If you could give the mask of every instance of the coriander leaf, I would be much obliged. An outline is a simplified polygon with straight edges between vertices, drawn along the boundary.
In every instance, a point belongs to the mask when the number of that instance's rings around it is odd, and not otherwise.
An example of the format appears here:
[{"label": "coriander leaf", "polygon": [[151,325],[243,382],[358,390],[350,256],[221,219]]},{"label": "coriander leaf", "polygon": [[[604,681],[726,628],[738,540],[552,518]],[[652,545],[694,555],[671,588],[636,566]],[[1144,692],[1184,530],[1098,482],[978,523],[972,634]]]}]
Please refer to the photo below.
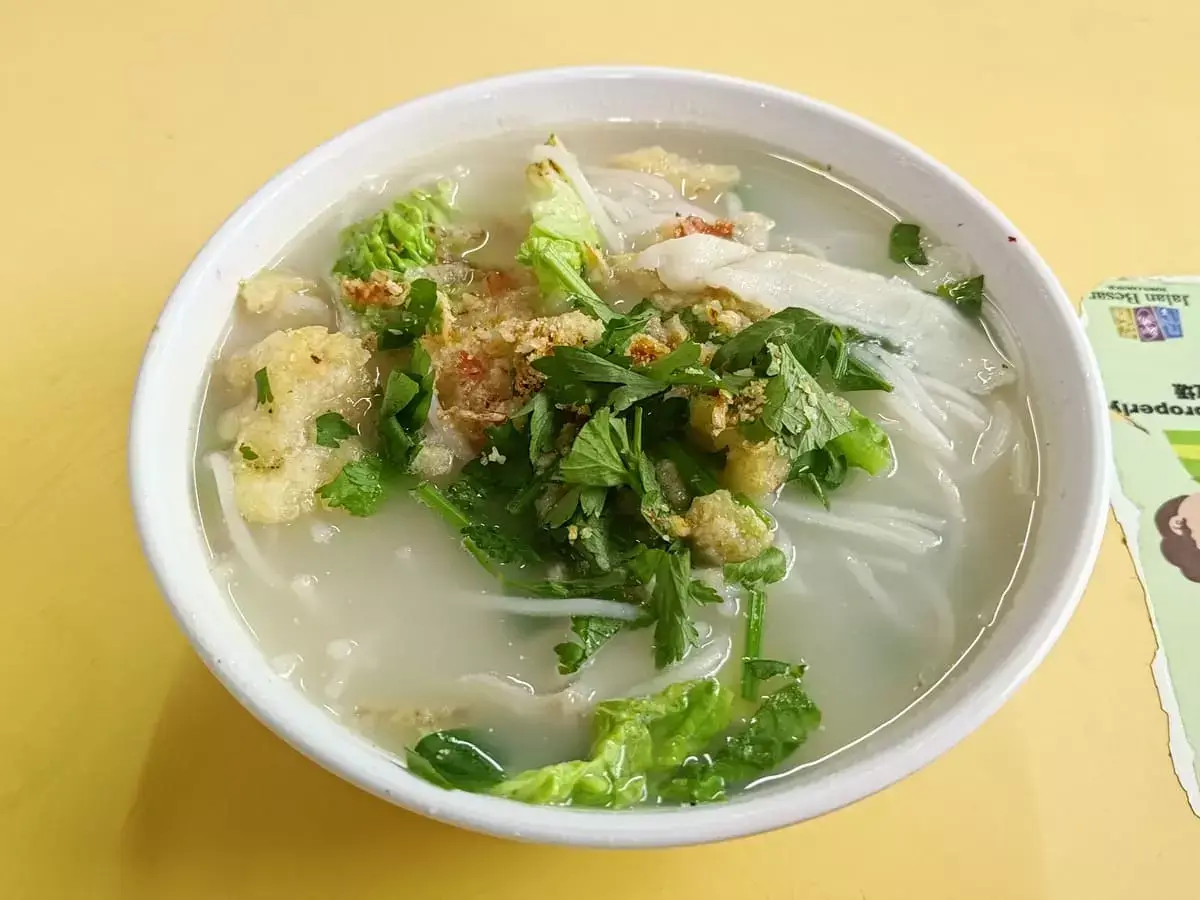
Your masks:
[{"label": "coriander leaf", "polygon": [[588,349],[564,346],[556,346],[553,354],[532,361],[533,368],[545,375],[549,383],[591,382],[647,388],[656,391],[665,390],[666,386]]},{"label": "coriander leaf", "polygon": [[870,366],[852,356],[847,356],[845,369],[841,375],[834,378],[834,384],[841,391],[858,391],[879,390],[888,392],[892,391],[893,385],[874,369]]},{"label": "coriander leaf", "polygon": [[891,390],[892,386],[868,365],[850,356],[848,351],[851,344],[864,342],[868,339],[856,330],[843,328],[804,308],[789,307],[747,327],[719,348],[710,363],[712,370],[723,374],[720,385],[734,394],[744,386],[751,376],[735,374],[755,368],[761,369],[768,360],[768,345],[773,344],[787,344],[800,364],[814,377],[820,376],[825,364],[829,367],[835,386],[842,390]]},{"label": "coriander leaf", "polygon": [[600,486],[588,486],[583,489],[580,496],[580,506],[585,516],[590,517],[596,517],[600,515],[604,508],[608,492],[607,488]]},{"label": "coriander leaf", "polygon": [[788,567],[787,556],[778,547],[768,547],[757,556],[744,562],[725,564],[723,572],[727,582],[745,585],[763,585],[775,583],[786,577]]},{"label": "coriander leaf", "polygon": [[614,412],[620,413],[627,409],[634,404],[664,391],[668,385],[653,382],[636,386],[630,385],[620,386],[613,390],[609,396],[607,402]]},{"label": "coriander leaf", "polygon": [[394,416],[407,407],[410,402],[420,393],[420,385],[401,370],[393,370],[389,375],[385,388],[381,411],[381,415],[385,417]]},{"label": "coriander leaf", "polygon": [[[613,570],[619,559],[619,552],[615,549],[611,527],[611,516],[603,516],[589,517],[582,515],[575,518],[576,536],[570,547],[572,553],[584,566],[588,571],[603,573]],[[588,488],[584,490],[604,490]]]},{"label": "coriander leaf", "polygon": [[662,557],[655,576],[651,605],[655,617],[654,636],[654,651],[656,667],[661,669],[682,659],[690,648],[698,643],[698,634],[687,610],[687,602],[691,595],[690,555],[686,549],[679,548],[666,552]]},{"label": "coriander leaf", "polygon": [[253,461],[259,459],[259,455],[249,446],[244,444],[239,446],[239,452],[244,459],[248,461]]},{"label": "coriander leaf", "polygon": [[542,518],[543,524],[550,528],[558,528],[564,526],[575,514],[579,506],[582,486],[576,485],[562,490],[559,497],[547,511]]},{"label": "coriander leaf", "polygon": [[643,332],[648,321],[659,312],[652,302],[644,300],[626,314],[613,316],[605,323],[605,330],[599,342],[588,349],[605,356],[624,356],[630,340],[637,334]]},{"label": "coriander leaf", "polygon": [[761,423],[773,432],[794,455],[823,446],[836,437],[851,430],[853,426],[847,413],[850,404],[825,392],[800,364],[788,346],[770,345],[771,362]]},{"label": "coriander leaf", "polygon": [[263,367],[256,371],[254,375],[254,379],[256,387],[256,407],[260,407],[267,404],[272,403],[274,399],[270,384],[267,368]]},{"label": "coriander leaf", "polygon": [[544,392],[540,392],[531,399],[532,408],[529,425],[529,457],[531,464],[536,466],[542,454],[552,449],[554,436],[554,407],[548,395]]},{"label": "coriander leaf", "polygon": [[718,591],[710,585],[698,579],[693,579],[690,588],[690,599],[694,602],[702,605],[707,604],[718,604],[722,603],[724,599]]},{"label": "coriander leaf", "polygon": [[430,279],[420,277],[411,283],[406,303],[402,307],[382,311],[384,323],[379,335],[378,346],[379,350],[390,350],[409,346],[428,331],[437,311],[438,300],[436,283]]},{"label": "coriander leaf", "polygon": [[571,630],[579,641],[567,641],[556,645],[554,649],[558,659],[558,670],[560,674],[573,674],[625,625],[624,621],[594,616],[574,616],[571,620]]},{"label": "coriander leaf", "polygon": [[844,481],[847,473],[847,464],[845,456],[835,449],[838,438],[828,446],[800,454],[793,460],[788,477],[789,482],[795,481],[810,491],[825,507],[829,508],[828,492],[840,487]]},{"label": "coriander leaf", "polygon": [[737,372],[752,367],[756,359],[773,338],[786,336],[791,333],[793,327],[791,322],[786,318],[777,314],[752,324],[733,336],[717,350],[710,362],[710,367],[718,373]]},{"label": "coriander leaf", "polygon": [[625,585],[627,577],[623,571],[614,571],[590,577],[555,581],[516,580],[508,578],[501,578],[501,584],[516,595],[549,599],[566,599],[598,596]]},{"label": "coriander leaf", "polygon": [[607,487],[630,484],[632,479],[624,455],[629,448],[624,421],[612,418],[607,409],[601,409],[581,428],[570,450],[561,463],[560,474],[566,483]]},{"label": "coriander leaf", "polygon": [[720,488],[713,465],[696,451],[677,440],[668,440],[657,446],[657,451],[674,464],[678,473],[693,496],[703,496],[714,492]]},{"label": "coriander leaf", "polygon": [[[538,497],[542,495],[547,487],[557,477],[559,466],[557,462],[538,472],[528,479],[506,503],[505,508],[511,515],[519,515],[535,503]],[[496,468],[489,465],[489,469]],[[506,462],[505,468],[509,468]]]},{"label": "coriander leaf", "polygon": [[928,258],[921,244],[920,227],[914,223],[898,222],[892,227],[889,238],[888,253],[890,260],[897,263],[907,263],[915,265],[924,265],[928,263]]},{"label": "coriander leaf", "polygon": [[382,463],[379,457],[369,453],[358,460],[346,464],[332,481],[319,488],[318,493],[329,507],[345,509],[351,515],[363,517],[376,512],[384,496],[384,489],[382,481]]},{"label": "coriander leaf", "polygon": [[648,798],[648,778],[658,772],[669,772],[700,751],[717,734],[727,727],[730,719],[732,694],[713,679],[675,683],[654,696],[605,701],[596,706],[594,721],[595,737],[587,759],[560,763],[516,775],[490,788],[492,794],[529,803],[616,809],[629,807]]},{"label": "coriander leaf", "polygon": [[465,511],[471,511],[478,507],[486,496],[486,491],[472,478],[464,476],[447,485],[444,489],[445,496],[449,501]]},{"label": "coriander leaf", "polygon": [[666,550],[648,547],[641,545],[627,563],[627,567],[631,575],[641,585],[649,584],[655,577],[659,568],[666,556]]},{"label": "coriander leaf", "polygon": [[805,674],[807,667],[806,663],[793,664],[771,659],[759,658],[743,658],[743,669],[752,673],[755,678],[765,681],[778,677],[787,676],[798,680]]},{"label": "coriander leaf", "polygon": [[540,557],[531,547],[514,537],[503,533],[499,526],[473,523],[463,527],[461,531],[462,537],[496,564],[514,564],[527,565],[540,561]]},{"label": "coriander leaf", "polygon": [[950,301],[962,312],[967,315],[976,317],[981,314],[984,295],[984,277],[981,275],[954,283],[941,285],[937,289],[938,295]]},{"label": "coriander leaf", "polygon": [[380,410],[379,433],[384,459],[391,465],[403,471],[407,470],[421,444],[422,437],[420,430],[427,417],[433,391],[433,377],[428,355],[418,344],[414,349],[407,373],[395,368],[389,373]]},{"label": "coriander leaf", "polygon": [[346,421],[340,413],[331,411],[318,416],[315,421],[316,431],[316,443],[321,446],[337,448],[343,440],[357,435],[357,430]]},{"label": "coriander leaf", "polygon": [[687,397],[658,395],[640,404],[643,414],[644,422],[643,431],[646,444],[653,445],[660,441],[675,437],[686,430],[689,417],[689,403]]},{"label": "coriander leaf", "polygon": [[676,370],[698,364],[701,354],[701,349],[698,343],[690,341],[685,341],[665,356],[646,366],[639,369],[642,373],[655,380],[666,381]]},{"label": "coriander leaf", "polygon": [[680,319],[692,339],[702,342],[718,342],[723,338],[720,334],[712,323],[706,317],[696,312],[696,307],[690,307],[679,313]]},{"label": "coriander leaf", "polygon": [[[453,729],[426,734],[406,753],[409,770],[442,786],[468,791],[485,791],[504,781],[506,773],[489,750],[485,749],[478,739],[467,730]],[[436,773],[437,779],[429,778],[429,772]]]}]

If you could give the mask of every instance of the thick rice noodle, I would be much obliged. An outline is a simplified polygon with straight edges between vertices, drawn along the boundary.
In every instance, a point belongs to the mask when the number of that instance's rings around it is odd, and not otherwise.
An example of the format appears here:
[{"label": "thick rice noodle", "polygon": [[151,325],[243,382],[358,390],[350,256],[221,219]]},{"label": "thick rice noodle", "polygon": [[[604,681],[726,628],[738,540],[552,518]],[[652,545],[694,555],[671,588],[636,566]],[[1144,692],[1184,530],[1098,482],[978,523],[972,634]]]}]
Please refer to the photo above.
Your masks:
[{"label": "thick rice noodle", "polygon": [[755,302],[775,311],[791,305],[807,308],[839,324],[852,327],[890,343],[914,361],[917,370],[970,393],[983,394],[1015,378],[1013,372],[981,331],[942,298],[930,295],[902,279],[847,268],[808,255],[754,251],[742,246],[736,251],[717,245],[730,243],[712,235],[694,234],[661,243],[640,254],[638,266],[654,270],[671,290],[696,290],[698,286],[726,289],[745,301]]}]

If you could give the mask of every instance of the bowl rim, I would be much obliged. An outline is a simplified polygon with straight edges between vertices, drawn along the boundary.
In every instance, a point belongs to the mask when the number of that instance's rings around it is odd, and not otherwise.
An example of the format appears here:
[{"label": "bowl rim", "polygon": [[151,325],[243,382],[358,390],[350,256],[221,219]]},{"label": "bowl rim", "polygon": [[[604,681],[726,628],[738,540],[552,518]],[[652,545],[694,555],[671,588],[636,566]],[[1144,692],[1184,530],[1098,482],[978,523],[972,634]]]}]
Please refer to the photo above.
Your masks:
[{"label": "bowl rim", "polygon": [[[402,102],[336,135],[283,169],[233,212],[203,246],[174,288],[154,326],[136,379],[129,435],[128,473],[138,534],[161,593],[199,657],[244,707],[293,747],[342,778],[384,799],[444,822],[499,836],[549,843],[613,847],[660,847],[702,843],[754,835],[815,817],[868,796],[922,768],[979,727],[1011,696],[1054,645],[1080,600],[1098,554],[1106,521],[1109,433],[1103,412],[1106,407],[1095,358],[1068,296],[1032,246],[995,206],[954,172],[894,133],[830,104],[782,88],[730,76],[677,68],[630,66],[573,66],[517,72],[467,83]],[[1020,239],[1015,249],[1037,276],[1052,301],[1070,313],[1066,339],[1089,367],[1091,447],[1091,488],[1083,502],[1084,522],[1063,569],[1062,586],[1014,649],[950,707],[886,752],[887,764],[868,757],[835,774],[836,790],[803,784],[767,795],[746,795],[735,803],[702,807],[607,812],[531,806],[490,797],[441,790],[391,763],[391,771],[369,760],[382,751],[327,716],[333,731],[301,720],[299,708],[267,693],[230,658],[228,641],[203,628],[190,609],[189,583],[175,575],[172,557],[156,532],[157,513],[145,475],[154,467],[155,419],[145,400],[150,381],[165,364],[163,335],[185,318],[187,300],[202,275],[244,225],[309,170],[328,162],[404,108],[466,102],[514,87],[608,78],[647,79],[669,88],[671,84],[732,88],[836,120],[935,170],[939,178],[970,198],[981,214]],[[324,717],[314,704],[289,685],[297,700]]]}]

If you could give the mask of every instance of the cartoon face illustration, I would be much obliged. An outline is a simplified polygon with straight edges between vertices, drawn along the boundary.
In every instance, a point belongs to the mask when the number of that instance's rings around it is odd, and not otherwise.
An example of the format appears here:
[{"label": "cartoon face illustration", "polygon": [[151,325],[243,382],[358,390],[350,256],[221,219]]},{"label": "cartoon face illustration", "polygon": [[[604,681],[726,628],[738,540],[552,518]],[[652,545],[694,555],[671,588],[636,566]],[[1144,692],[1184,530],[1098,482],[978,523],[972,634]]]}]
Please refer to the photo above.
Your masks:
[{"label": "cartoon face illustration", "polygon": [[1160,549],[1165,559],[1180,570],[1183,575],[1191,581],[1200,583],[1200,492],[1187,495],[1181,495],[1166,502],[1159,508],[1155,516],[1155,522],[1161,536]]}]

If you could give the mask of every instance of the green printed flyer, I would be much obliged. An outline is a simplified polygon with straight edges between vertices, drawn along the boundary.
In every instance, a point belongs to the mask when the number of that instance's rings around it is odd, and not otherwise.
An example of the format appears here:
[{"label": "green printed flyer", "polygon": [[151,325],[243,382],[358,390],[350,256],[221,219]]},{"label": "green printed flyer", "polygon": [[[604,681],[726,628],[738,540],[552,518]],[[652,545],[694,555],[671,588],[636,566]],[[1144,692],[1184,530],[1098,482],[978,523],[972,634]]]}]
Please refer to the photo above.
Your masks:
[{"label": "green printed flyer", "polygon": [[1164,711],[1168,714],[1170,750],[1176,772],[1194,810],[1200,816],[1200,786],[1195,749],[1200,741],[1200,566],[1200,279],[1132,278],[1106,282],[1083,299],[1084,323],[1100,366],[1111,415],[1114,459],[1113,505],[1145,591],[1159,646],[1153,668]]}]

